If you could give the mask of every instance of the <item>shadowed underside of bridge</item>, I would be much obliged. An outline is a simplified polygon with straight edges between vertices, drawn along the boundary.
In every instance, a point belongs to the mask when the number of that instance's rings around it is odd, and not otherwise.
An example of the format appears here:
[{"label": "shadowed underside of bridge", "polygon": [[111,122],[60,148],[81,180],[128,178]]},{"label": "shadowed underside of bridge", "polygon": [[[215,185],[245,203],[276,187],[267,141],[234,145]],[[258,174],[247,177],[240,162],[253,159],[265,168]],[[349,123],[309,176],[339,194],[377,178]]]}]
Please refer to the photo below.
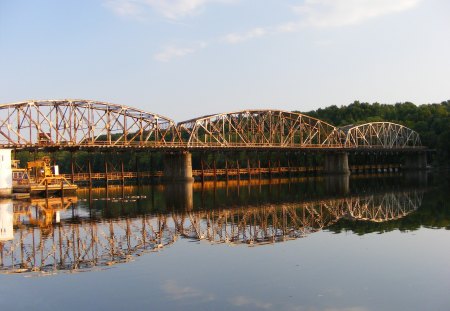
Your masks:
[{"label": "shadowed underside of bridge", "polygon": [[210,115],[178,123],[166,117],[126,106],[88,100],[36,100],[0,105],[0,148],[27,149],[112,149],[140,148],[173,151],[238,149],[247,150],[266,150],[277,149],[338,151],[363,150],[391,150],[414,151],[422,148],[418,133],[404,126],[388,122],[377,122],[354,126],[339,128],[318,119],[299,113],[276,110],[248,110]]}]

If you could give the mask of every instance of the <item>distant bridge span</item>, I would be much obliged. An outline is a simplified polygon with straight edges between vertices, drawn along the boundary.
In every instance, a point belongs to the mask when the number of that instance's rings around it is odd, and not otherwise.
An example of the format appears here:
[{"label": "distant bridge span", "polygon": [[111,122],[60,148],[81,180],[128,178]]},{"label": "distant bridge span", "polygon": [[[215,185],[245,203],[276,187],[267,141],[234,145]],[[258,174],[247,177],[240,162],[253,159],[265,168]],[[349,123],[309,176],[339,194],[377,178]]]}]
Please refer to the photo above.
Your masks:
[{"label": "distant bridge span", "polygon": [[426,148],[421,145],[419,134],[404,126],[388,122],[375,122],[362,125],[339,128],[321,120],[299,113],[276,110],[246,110],[205,116],[177,123],[167,117],[126,106],[90,100],[65,99],[63,100],[34,100],[0,105],[0,148],[27,149],[67,150],[82,149],[86,150],[111,149],[143,149],[171,151],[216,150],[236,149],[245,150],[280,150],[341,151],[368,150],[414,152]]}]

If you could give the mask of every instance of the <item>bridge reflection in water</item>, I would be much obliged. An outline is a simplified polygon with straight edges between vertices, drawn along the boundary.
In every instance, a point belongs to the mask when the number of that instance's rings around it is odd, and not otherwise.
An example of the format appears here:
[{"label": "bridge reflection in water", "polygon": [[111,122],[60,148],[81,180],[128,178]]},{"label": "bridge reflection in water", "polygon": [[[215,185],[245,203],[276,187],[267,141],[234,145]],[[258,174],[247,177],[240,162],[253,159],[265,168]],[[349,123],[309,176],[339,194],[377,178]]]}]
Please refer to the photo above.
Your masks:
[{"label": "bridge reflection in water", "polygon": [[[62,270],[74,272],[89,269],[103,268],[117,263],[126,262],[144,253],[159,251],[174,243],[180,238],[208,241],[212,243],[244,244],[253,246],[301,238],[326,228],[342,219],[373,222],[386,222],[402,218],[418,209],[421,204],[424,191],[420,186],[391,187],[378,184],[378,189],[357,189],[352,192],[348,187],[348,176],[346,181],[325,179],[292,183],[278,180],[278,184],[237,185],[221,189],[221,184],[212,184],[211,188],[199,188],[191,183],[142,189],[131,188],[109,189],[107,198],[102,190],[79,193],[80,197],[68,197],[61,199],[34,200],[30,202],[0,201],[0,272],[5,273],[33,272],[52,273]],[[282,193],[295,194],[286,196]]]}]

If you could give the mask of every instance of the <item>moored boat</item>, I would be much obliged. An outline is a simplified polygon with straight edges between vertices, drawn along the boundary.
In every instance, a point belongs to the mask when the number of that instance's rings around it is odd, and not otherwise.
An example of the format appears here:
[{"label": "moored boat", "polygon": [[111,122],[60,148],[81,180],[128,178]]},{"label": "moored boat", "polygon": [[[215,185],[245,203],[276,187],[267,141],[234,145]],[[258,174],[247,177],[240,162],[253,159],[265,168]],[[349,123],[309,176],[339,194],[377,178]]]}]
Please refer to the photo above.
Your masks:
[{"label": "moored boat", "polygon": [[19,161],[12,161],[13,192],[18,193],[30,193],[30,195],[46,195],[54,193],[63,194],[68,191],[74,191],[78,188],[77,185],[71,183],[63,176],[59,175],[59,170],[57,165],[52,166],[50,157],[43,157],[42,159],[27,162],[27,168],[19,168]]}]

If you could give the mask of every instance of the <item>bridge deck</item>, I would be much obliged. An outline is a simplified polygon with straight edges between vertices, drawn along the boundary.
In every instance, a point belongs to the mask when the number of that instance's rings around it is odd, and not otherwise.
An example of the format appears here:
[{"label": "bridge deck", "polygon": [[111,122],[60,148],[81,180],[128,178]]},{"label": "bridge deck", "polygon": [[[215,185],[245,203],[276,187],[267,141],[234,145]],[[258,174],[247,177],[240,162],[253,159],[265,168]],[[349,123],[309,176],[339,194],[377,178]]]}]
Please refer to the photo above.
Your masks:
[{"label": "bridge deck", "polygon": [[377,146],[360,146],[356,147],[334,146],[300,145],[296,146],[264,145],[262,144],[236,144],[230,145],[210,144],[208,145],[176,143],[157,144],[151,143],[125,143],[117,144],[65,144],[61,145],[57,144],[0,144],[0,149],[10,149],[30,151],[38,150],[55,151],[59,150],[76,151],[82,150],[87,151],[95,151],[122,150],[120,151],[129,150],[154,151],[175,152],[210,151],[274,151],[279,150],[321,153],[326,152],[346,152],[350,153],[361,152],[387,152],[394,153],[398,152],[407,153],[428,151],[427,147],[423,146],[399,147],[388,148]]}]

